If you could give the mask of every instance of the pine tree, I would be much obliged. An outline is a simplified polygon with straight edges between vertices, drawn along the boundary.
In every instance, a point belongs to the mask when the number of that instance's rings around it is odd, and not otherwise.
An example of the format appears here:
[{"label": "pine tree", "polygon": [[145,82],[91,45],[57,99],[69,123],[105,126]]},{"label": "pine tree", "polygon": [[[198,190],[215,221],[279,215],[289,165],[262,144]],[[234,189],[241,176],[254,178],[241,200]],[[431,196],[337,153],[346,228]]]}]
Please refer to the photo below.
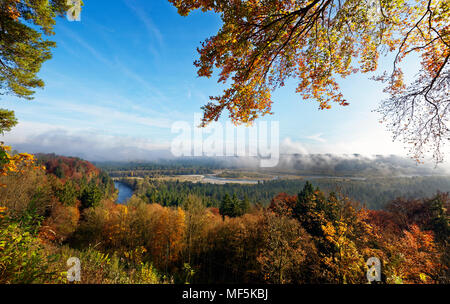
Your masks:
[{"label": "pine tree", "polygon": [[64,14],[69,8],[65,0],[35,1],[11,0],[1,0],[0,5],[0,87],[1,88],[0,95],[11,94],[22,98],[31,99],[34,92],[33,88],[40,88],[44,86],[44,82],[37,77],[43,63],[51,58],[51,48],[57,45],[52,41],[46,40],[43,36],[54,35],[53,28],[56,22],[54,17]]},{"label": "pine tree", "polygon": [[242,215],[241,210],[241,202],[237,196],[235,192],[232,197],[232,207],[230,217],[236,217]]},{"label": "pine tree", "polygon": [[240,211],[241,215],[247,214],[250,209],[250,202],[247,195],[245,195],[243,200],[240,203]]},{"label": "pine tree", "polygon": [[227,192],[223,198],[220,205],[219,210],[219,211],[223,218],[227,215],[230,209],[231,204],[231,199]]},{"label": "pine tree", "polygon": [[308,180],[300,193],[298,195],[297,203],[294,209],[294,213],[296,217],[300,217],[301,215],[306,213],[308,210],[308,206],[313,196],[315,191],[313,186]]},{"label": "pine tree", "polygon": [[15,116],[14,111],[12,111],[4,109],[0,109],[0,135],[4,135],[4,132],[9,131],[17,124],[17,120]]},{"label": "pine tree", "polygon": [[234,193],[232,197],[227,193],[224,197],[222,201],[219,209],[220,213],[223,217],[227,216],[231,217],[235,217],[240,215],[240,201]]}]

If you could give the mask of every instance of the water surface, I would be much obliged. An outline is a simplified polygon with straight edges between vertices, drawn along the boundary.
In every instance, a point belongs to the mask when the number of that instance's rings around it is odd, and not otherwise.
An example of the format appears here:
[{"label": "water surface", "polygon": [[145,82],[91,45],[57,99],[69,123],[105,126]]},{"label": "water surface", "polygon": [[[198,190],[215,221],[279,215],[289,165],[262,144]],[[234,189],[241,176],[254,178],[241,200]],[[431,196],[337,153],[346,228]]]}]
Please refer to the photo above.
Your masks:
[{"label": "water surface", "polygon": [[118,194],[118,198],[116,202],[119,204],[126,204],[126,203],[128,200],[133,194],[133,190],[127,185],[123,183],[115,181],[114,184],[116,188],[119,192]]}]

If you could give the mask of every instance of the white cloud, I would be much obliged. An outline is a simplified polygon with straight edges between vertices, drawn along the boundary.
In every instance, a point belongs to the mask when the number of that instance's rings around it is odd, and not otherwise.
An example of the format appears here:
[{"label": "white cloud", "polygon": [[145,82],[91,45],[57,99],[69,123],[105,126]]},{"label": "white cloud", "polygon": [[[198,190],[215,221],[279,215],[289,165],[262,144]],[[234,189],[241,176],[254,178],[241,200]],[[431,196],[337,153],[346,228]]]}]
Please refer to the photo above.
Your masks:
[{"label": "white cloud", "polygon": [[160,158],[167,158],[171,156],[169,151],[170,143],[163,141],[156,141],[148,139],[123,136],[115,136],[102,134],[91,130],[68,130],[67,128],[38,123],[33,123],[23,122],[12,131],[6,134],[3,139],[5,143],[22,152],[37,153],[54,153],[69,156],[75,156],[90,160],[103,160],[120,161],[143,160],[154,160]]},{"label": "white cloud", "polygon": [[287,137],[281,142],[280,147],[280,152],[284,154],[296,154],[294,153],[303,154],[309,154],[309,153],[304,144],[300,142],[293,141],[291,138]]},{"label": "white cloud", "polygon": [[[81,125],[69,127],[66,123],[58,125],[54,124],[21,121],[18,126],[4,136],[1,140],[21,151],[33,153],[54,153],[72,156],[76,156],[90,160],[154,160],[160,158],[171,158],[170,147],[170,139],[176,135],[168,133],[167,138],[161,141],[162,135],[150,138],[141,136],[113,135],[107,133],[106,124],[104,130],[91,128]],[[350,139],[339,138],[325,142],[318,141],[312,142],[307,140],[301,141],[286,137],[280,141],[280,154],[302,154],[306,155],[317,154],[349,155],[360,154],[369,157],[375,155],[397,155],[406,156],[406,150],[398,143],[393,143],[388,139],[375,132],[364,136],[346,136]],[[171,125],[169,120],[158,121],[95,106],[85,107],[81,105],[69,105],[64,105],[72,111],[77,111],[95,119],[109,119],[113,121],[120,120],[125,124],[134,124],[132,128],[136,128],[136,124],[152,127],[156,124],[158,127]],[[431,165],[433,161],[427,160],[427,164]],[[135,134],[129,131],[124,134]],[[448,162],[442,166],[448,167]],[[319,133],[316,137],[321,138]]]}]

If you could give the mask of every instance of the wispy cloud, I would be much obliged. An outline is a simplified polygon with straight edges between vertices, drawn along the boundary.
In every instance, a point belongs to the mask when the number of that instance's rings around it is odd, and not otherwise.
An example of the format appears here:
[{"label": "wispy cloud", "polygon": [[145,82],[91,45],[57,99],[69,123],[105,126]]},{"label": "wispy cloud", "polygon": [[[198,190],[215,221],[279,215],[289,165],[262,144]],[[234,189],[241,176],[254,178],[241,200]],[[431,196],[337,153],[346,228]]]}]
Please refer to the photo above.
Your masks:
[{"label": "wispy cloud", "polygon": [[[80,46],[87,50],[92,56],[94,58],[112,70],[116,72],[116,75],[120,75],[133,81],[128,82],[131,86],[135,85],[145,91],[146,96],[151,98],[152,103],[157,103],[158,108],[168,111],[171,110],[165,106],[167,103],[167,97],[162,91],[145,79],[145,77],[136,72],[128,65],[122,62],[129,62],[111,53],[109,55],[110,58],[105,57],[102,53],[98,51],[89,43],[76,33],[66,27],[61,26],[61,31],[72,40],[76,42]],[[76,54],[69,46],[65,46],[69,53]],[[158,52],[155,49],[154,52]]]},{"label": "wispy cloud", "polygon": [[101,62],[110,67],[113,67],[113,63],[104,56],[93,47],[76,33],[66,27],[62,25],[60,25],[58,29],[62,32],[67,36],[73,40],[79,45],[86,49],[94,58]]},{"label": "wispy cloud", "polygon": [[322,143],[325,143],[326,141],[323,137],[322,139],[323,133],[318,133],[320,134],[315,134],[310,136],[306,136],[305,138],[310,140]]},{"label": "wispy cloud", "polygon": [[155,97],[155,101],[161,106],[164,104],[160,101],[166,99],[165,94],[161,92],[158,88],[151,84],[147,81],[141,76],[127,67],[127,66],[123,64],[116,58],[115,64],[116,68],[120,70],[122,74],[133,80],[140,86],[150,93]]},{"label": "wispy cloud", "polygon": [[141,22],[145,25],[148,35],[156,40],[160,48],[164,46],[164,41],[163,36],[160,31],[149,16],[147,15],[142,7],[138,7],[135,2],[136,1],[128,0],[124,0],[125,4],[133,11]]},{"label": "wispy cloud", "polygon": [[[101,122],[104,128],[106,128],[108,123],[116,125],[127,125],[135,127],[139,125],[150,127],[164,128],[169,129],[171,127],[173,120],[167,117],[167,115],[153,111],[152,116],[142,115],[132,112],[126,112],[110,107],[106,107],[95,105],[91,105],[76,103],[70,103],[66,102],[58,106],[58,111],[70,113],[70,117],[77,117],[77,113],[82,121],[94,121],[97,126]],[[45,102],[42,104],[53,105],[54,103]]]}]

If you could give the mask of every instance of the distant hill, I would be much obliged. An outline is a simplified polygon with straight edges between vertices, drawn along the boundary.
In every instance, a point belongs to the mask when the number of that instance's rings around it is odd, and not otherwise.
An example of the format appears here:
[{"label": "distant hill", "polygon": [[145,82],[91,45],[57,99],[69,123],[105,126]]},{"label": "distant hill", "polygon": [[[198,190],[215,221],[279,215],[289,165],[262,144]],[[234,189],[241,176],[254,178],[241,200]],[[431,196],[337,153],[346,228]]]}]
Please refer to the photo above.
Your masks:
[{"label": "distant hill", "polygon": [[274,174],[312,175],[348,177],[400,177],[423,176],[437,176],[450,175],[448,170],[442,164],[436,168],[431,164],[419,164],[413,160],[408,158],[393,155],[385,156],[381,155],[369,156],[356,154],[348,155],[324,154],[281,154],[277,167],[267,168],[260,168],[260,159],[256,157],[190,157],[178,158],[171,160],[163,159],[156,161],[122,162],[95,162],[99,167],[104,168],[110,172],[114,171],[137,170],[164,170],[169,171],[178,170],[180,175],[187,169],[191,169],[191,172],[186,174],[193,174],[200,169],[204,170],[209,169],[243,169]]},{"label": "distant hill", "polygon": [[366,156],[357,154],[349,155],[317,154],[306,155],[298,154],[286,154],[281,156],[278,166],[266,170],[278,170],[282,172],[306,175],[320,175],[343,176],[410,176],[441,175],[448,175],[448,173],[442,166],[435,168],[431,165],[418,164],[414,160],[394,155],[386,156],[379,155],[373,156]]},{"label": "distant hill", "polygon": [[61,156],[53,154],[36,154],[36,157],[39,163],[40,164],[45,166],[47,173],[52,174],[59,178],[65,180],[70,179],[80,180],[83,176],[89,180],[93,177],[99,176],[101,172],[97,167],[88,161],[80,159],[81,158]]},{"label": "distant hill", "polygon": [[[98,168],[90,162],[79,158],[62,156],[51,154],[35,154],[39,164],[45,166],[46,174],[55,177],[56,181],[55,185],[58,189],[55,191],[60,202],[68,202],[81,201],[81,203],[88,201],[98,201],[102,198],[108,198],[116,192],[113,181],[106,172]],[[96,194],[96,200],[91,199]],[[83,205],[92,205],[92,203],[86,203]]]}]

